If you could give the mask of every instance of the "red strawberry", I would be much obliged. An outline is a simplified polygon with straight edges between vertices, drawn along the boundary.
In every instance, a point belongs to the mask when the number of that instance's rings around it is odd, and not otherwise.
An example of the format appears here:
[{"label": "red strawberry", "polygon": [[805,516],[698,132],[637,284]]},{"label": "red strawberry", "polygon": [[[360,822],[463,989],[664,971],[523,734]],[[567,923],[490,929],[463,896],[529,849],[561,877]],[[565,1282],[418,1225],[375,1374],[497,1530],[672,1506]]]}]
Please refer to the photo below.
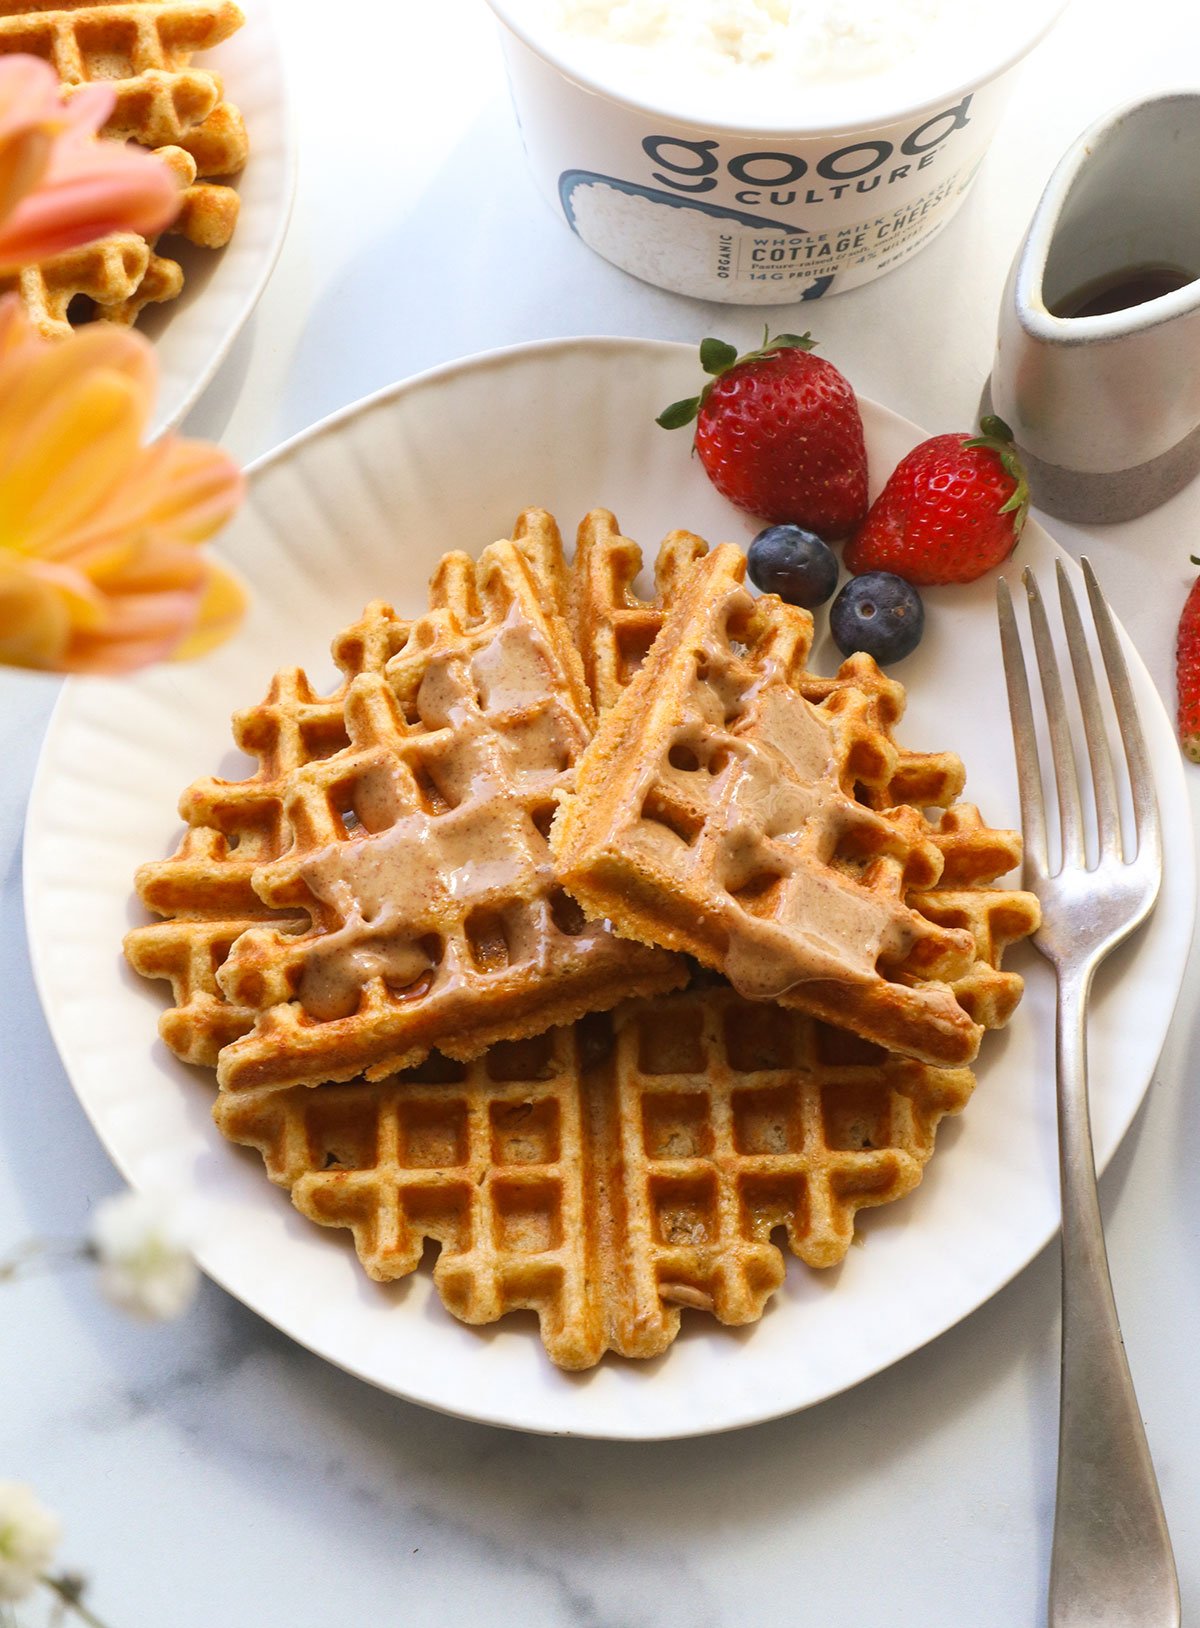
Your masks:
[{"label": "red strawberry", "polygon": [[845,566],[854,574],[880,570],[891,572],[918,586],[971,582],[1002,562],[1016,547],[1029,506],[1029,489],[1008,427],[999,418],[985,417],[979,435],[945,434],[923,442],[899,462],[860,528],[844,549]]},{"label": "red strawberry", "polygon": [[811,336],[781,335],[769,341],[765,331],[763,348],[739,358],[733,346],[709,337],[700,344],[701,365],[714,377],[699,396],[672,404],[656,421],[669,430],[697,420],[695,447],[714,486],[736,506],[773,523],[794,523],[832,540],[844,536],[861,521],[867,510],[867,469],[862,422],[855,394],[845,377],[829,362],[811,355]]},{"label": "red strawberry", "polygon": [[[1200,577],[1191,588],[1181,615],[1177,637],[1176,668],[1178,695],[1177,727],[1184,754],[1194,762],[1200,762]],[[1200,564],[1200,559],[1193,558],[1192,564]]]}]

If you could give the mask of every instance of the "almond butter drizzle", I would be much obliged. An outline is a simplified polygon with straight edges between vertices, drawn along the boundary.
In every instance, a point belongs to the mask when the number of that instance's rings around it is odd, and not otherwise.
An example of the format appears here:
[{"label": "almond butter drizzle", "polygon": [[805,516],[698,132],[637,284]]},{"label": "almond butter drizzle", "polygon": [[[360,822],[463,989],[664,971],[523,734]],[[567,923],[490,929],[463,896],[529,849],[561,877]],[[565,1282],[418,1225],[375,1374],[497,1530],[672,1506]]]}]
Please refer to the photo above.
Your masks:
[{"label": "almond butter drizzle", "polygon": [[[880,956],[901,960],[918,938],[932,936],[936,929],[898,900],[858,885],[850,875],[828,868],[842,839],[857,828],[883,839],[873,844],[884,852],[896,839],[887,821],[846,794],[839,782],[836,725],[790,687],[768,660],[756,681],[746,684],[728,650],[727,621],[753,604],[745,589],[735,588],[712,607],[709,633],[702,644],[697,680],[688,694],[671,750],[681,746],[701,764],[716,767],[709,793],[717,811],[698,840],[716,885],[726,893],[712,901],[730,930],[722,971],[747,998],[773,1000],[800,982],[818,979],[860,983],[875,979]],[[690,864],[664,826],[643,818],[632,835],[635,841],[654,850],[674,868]],[[770,913],[760,916],[741,906],[735,896],[758,878],[772,893]],[[683,787],[695,773],[670,766],[650,768],[639,787],[639,809],[657,778]]]},{"label": "almond butter drizzle", "polygon": [[[458,928],[476,905],[496,919],[507,963],[534,963],[544,971],[605,931],[594,924],[568,937],[555,926],[546,898],[555,882],[547,842],[531,819],[527,801],[549,802],[586,741],[586,730],[565,698],[549,647],[514,605],[501,629],[472,655],[459,648],[429,658],[415,700],[425,730],[445,732],[445,737],[358,778],[355,807],[366,833],[328,844],[306,858],[299,871],[314,895],[342,924],[309,944],[297,996],[308,1013],[322,1021],[354,1013],[366,984],[381,976],[395,993],[424,993],[435,979],[441,989],[464,981],[466,944]],[[416,759],[446,806],[436,814],[419,805],[407,763]]]}]

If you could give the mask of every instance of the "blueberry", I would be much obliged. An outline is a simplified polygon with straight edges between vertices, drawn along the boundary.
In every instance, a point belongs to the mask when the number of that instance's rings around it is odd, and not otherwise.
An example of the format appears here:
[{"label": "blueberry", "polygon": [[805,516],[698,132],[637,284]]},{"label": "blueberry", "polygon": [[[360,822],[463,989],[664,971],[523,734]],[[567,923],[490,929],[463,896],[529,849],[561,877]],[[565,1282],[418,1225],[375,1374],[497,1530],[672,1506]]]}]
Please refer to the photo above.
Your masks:
[{"label": "blueberry", "polygon": [[830,610],[830,630],[837,645],[844,655],[865,651],[882,665],[898,661],[915,650],[921,640],[924,624],[924,607],[916,588],[900,577],[888,572],[870,572],[850,579],[835,600]]},{"label": "blueberry", "polygon": [[839,571],[838,561],[828,546],[815,534],[790,523],[767,527],[753,539],[748,552],[748,568],[751,581],[763,592],[774,593],[788,603],[811,609],[823,604],[835,590]]}]

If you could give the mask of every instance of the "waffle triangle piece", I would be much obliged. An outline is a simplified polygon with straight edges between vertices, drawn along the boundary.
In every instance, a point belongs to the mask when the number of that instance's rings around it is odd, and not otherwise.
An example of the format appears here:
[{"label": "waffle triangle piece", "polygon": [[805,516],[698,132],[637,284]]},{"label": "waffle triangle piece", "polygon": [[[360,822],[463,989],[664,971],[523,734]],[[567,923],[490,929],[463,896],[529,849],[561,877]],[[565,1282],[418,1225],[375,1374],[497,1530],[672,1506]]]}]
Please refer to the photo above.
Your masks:
[{"label": "waffle triangle piece", "polygon": [[[372,602],[358,622],[335,639],[333,653],[343,678],[330,695],[319,695],[304,672],[292,668],[276,674],[262,703],[234,715],[233,730],[235,745],[257,764],[254,772],[241,782],[208,777],[195,781],[181,796],[178,810],[187,827],[174,855],[141,865],[134,882],[143,906],[164,919],[130,930],[123,944],[128,961],[142,976],[170,981],[174,1000],[160,1020],[160,1034],[171,1050],[185,1062],[215,1066],[220,1049],[251,1029],[256,1014],[248,1007],[227,1000],[216,978],[236,939],[249,927],[279,919],[255,892],[251,881],[258,866],[278,858],[292,841],[284,806],[289,776],[298,768],[325,759],[348,745],[343,710],[348,689],[358,675],[379,672],[407,639],[410,624],[384,602]],[[298,931],[305,916],[293,911],[283,921]]]},{"label": "waffle triangle piece", "polygon": [[[960,802],[967,774],[955,753],[912,750],[894,739],[907,702],[903,686],[883,673],[871,657],[858,653],[848,658],[831,678],[796,670],[789,677],[795,691],[818,708],[838,707],[840,694],[850,690],[869,730],[877,735],[873,769],[860,760],[855,796],[871,809],[883,811],[901,805],[923,815],[925,835],[941,854],[937,888],[912,894],[908,902],[929,920],[971,933],[978,951],[967,972],[949,984],[957,1001],[982,1029],[1002,1027],[1014,1012],[1024,987],[1020,975],[1000,966],[1005,949],[1036,931],[1041,916],[1036,898],[1028,892],[994,886],[998,880],[1021,866],[1022,848],[1019,832],[987,826],[974,804]],[[640,667],[693,569],[708,552],[708,544],[691,532],[674,530],[663,539],[655,561],[653,595],[644,599],[634,587],[643,567],[641,548],[621,533],[612,513],[597,508],[580,523],[572,579],[572,620],[598,713],[603,716],[614,706]]]},{"label": "waffle triangle piece", "polygon": [[936,886],[944,863],[919,811],[904,806],[876,812],[855,794],[858,784],[887,786],[896,772],[896,751],[877,725],[870,698],[846,685],[816,708],[796,688],[808,653],[812,619],[769,596],[754,602],[742,585],[745,556],[726,544],[698,563],[642,669],[607,717],[578,767],[574,795],[566,796],[551,839],[562,882],[589,914],[607,918],[632,938],[691,953],[755,999],[777,999],[844,1026],[870,1041],[930,1062],[957,1066],[976,1055],[981,1031],[948,986],[970,972],[977,948],[968,931],[932,922],[910,904],[910,894]]},{"label": "waffle triangle piece", "polygon": [[448,556],[438,577],[443,604],[418,620],[384,671],[355,677],[344,698],[348,747],[289,774],[284,805],[293,840],[287,852],[254,872],[253,889],[269,908],[307,914],[306,930],[250,929],[235,943],[217,978],[227,998],[259,1012],[254,1030],[223,1049],[217,1069],[224,1088],[376,1078],[421,1061],[434,1047],[459,1058],[476,1056],[495,1041],[533,1034],[634,994],[679,986],[687,974],[676,958],[621,940],[604,923],[588,923],[557,885],[547,838],[556,800],[592,730],[591,705],[565,621],[544,599],[517,544],[508,539],[485,550],[476,569],[464,557]]},{"label": "waffle triangle piece", "polygon": [[[710,551],[705,540],[686,530],[673,530],[662,540],[654,564],[654,591],[650,598],[641,597],[634,586],[643,569],[642,548],[621,533],[615,517],[607,510],[595,509],[579,525],[572,578],[571,607],[572,623],[598,714],[603,715],[614,706],[642,664],[693,570]],[[868,700],[870,724],[887,738],[889,779],[858,783],[858,795],[872,808],[885,808],[904,803],[921,808],[947,808],[961,795],[965,782],[965,768],[955,753],[917,752],[898,744],[893,733],[905,710],[904,686],[886,676],[870,656],[858,654],[846,659],[833,677],[820,677],[800,667],[789,674],[794,688],[816,706],[824,705],[839,691],[852,688]],[[812,635],[805,623],[798,630],[799,649]]]},{"label": "waffle triangle piece", "polygon": [[[346,697],[356,677],[380,674],[409,640],[413,622],[382,601],[373,601],[358,620],[333,639],[332,655],[342,677],[330,694],[319,694],[306,674],[294,667],[275,674],[265,699],[233,717],[234,744],[257,764],[253,773],[239,782],[205,776],[186,788],[178,807],[187,828],[173,856],[141,865],[134,882],[143,906],[163,919],[129,931],[123,948],[132,967],[144,976],[171,982],[174,1001],[159,1021],[165,1043],[185,1062],[215,1066],[220,1050],[254,1026],[255,1010],[226,998],[216,978],[236,939],[248,928],[281,919],[254,891],[253,878],[258,867],[280,858],[293,842],[285,806],[291,774],[347,748]],[[560,611],[566,604],[566,573],[556,527],[543,511],[531,511],[519,519],[512,536],[547,604]],[[450,555],[435,579],[430,597],[435,608],[473,594],[474,565],[462,555]],[[281,923],[296,930],[305,925],[303,912],[284,911]]]}]

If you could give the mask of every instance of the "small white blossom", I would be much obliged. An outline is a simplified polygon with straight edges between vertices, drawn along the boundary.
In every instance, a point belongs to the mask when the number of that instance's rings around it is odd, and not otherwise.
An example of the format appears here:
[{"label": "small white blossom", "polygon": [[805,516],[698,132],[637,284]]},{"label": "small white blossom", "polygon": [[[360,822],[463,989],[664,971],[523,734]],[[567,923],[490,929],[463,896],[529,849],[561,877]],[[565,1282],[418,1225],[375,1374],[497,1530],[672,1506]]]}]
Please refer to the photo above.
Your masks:
[{"label": "small white blossom", "polygon": [[16,1602],[27,1596],[50,1565],[61,1535],[59,1519],[39,1501],[27,1485],[0,1480],[0,1602]]},{"label": "small white blossom", "polygon": [[188,1307],[196,1292],[198,1272],[189,1250],[193,1239],[178,1207],[167,1196],[129,1191],[103,1200],[97,1207],[91,1230],[91,1243],[99,1265],[100,1288],[112,1303],[136,1316],[151,1320],[167,1320],[178,1316]]}]

